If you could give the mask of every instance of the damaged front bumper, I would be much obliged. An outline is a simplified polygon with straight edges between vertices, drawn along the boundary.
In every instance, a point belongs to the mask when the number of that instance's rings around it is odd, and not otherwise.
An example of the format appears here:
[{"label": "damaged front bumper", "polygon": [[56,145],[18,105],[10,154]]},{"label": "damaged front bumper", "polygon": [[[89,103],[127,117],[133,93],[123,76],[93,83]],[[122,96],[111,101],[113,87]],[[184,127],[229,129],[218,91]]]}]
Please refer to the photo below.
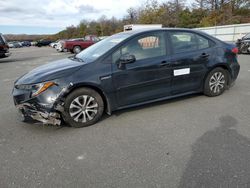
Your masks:
[{"label": "damaged front bumper", "polygon": [[24,117],[30,117],[34,120],[36,120],[43,123],[44,124],[61,125],[61,120],[60,113],[56,112],[49,112],[40,110],[36,108],[36,107],[29,103],[24,103],[22,104],[16,105],[17,108],[21,113]]},{"label": "damaged front bumper", "polygon": [[36,121],[42,122],[43,124],[60,125],[61,125],[61,119],[62,121],[61,113],[62,113],[64,109],[63,104],[64,106],[64,97],[68,92],[70,88],[73,84],[70,83],[69,85],[64,87],[56,86],[50,88],[36,97],[32,98],[30,97],[31,95],[29,91],[26,91],[14,88],[13,91],[13,96],[15,105],[19,111],[22,115],[24,119],[32,119]]}]

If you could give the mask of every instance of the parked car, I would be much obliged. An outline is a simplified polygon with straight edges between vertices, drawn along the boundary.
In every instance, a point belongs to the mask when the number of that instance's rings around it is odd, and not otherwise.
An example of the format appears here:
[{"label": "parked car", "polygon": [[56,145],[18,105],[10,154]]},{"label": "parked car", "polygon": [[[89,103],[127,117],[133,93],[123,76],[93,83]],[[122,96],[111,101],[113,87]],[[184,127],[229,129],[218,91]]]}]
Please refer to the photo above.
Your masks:
[{"label": "parked car", "polygon": [[139,30],[125,32],[113,35],[97,43],[78,54],[72,57],[41,66],[19,78],[14,84],[13,95],[15,105],[20,110],[23,115],[25,120],[30,117],[44,123],[59,125],[63,119],[65,122],[74,127],[82,127],[91,125],[97,122],[102,116],[103,112],[110,114],[114,111],[117,110],[190,94],[203,92],[207,96],[214,97],[222,94],[236,79],[238,75],[240,67],[237,60],[237,53],[238,49],[232,44],[228,44],[200,31],[185,29],[171,29],[156,29],[143,31]]},{"label": "parked car", "polygon": [[50,43],[50,45],[52,48],[56,48],[60,40],[57,40],[57,41]]},{"label": "parked car", "polygon": [[64,49],[66,49],[72,53],[78,54],[79,53],[83,50],[87,48],[97,42],[101,40],[97,37],[93,35],[88,35],[84,38],[81,38],[73,40],[68,40],[64,41],[63,46]]},{"label": "parked car", "polygon": [[85,39],[83,38],[75,38],[71,39],[67,39],[69,40],[64,39],[59,41],[56,47],[57,51],[60,52],[64,52],[69,50],[66,48],[64,48],[65,44],[64,46],[65,41],[69,42],[67,41],[71,42],[72,41],[82,41]]},{"label": "parked car", "polygon": [[31,46],[36,46],[37,45],[37,41],[32,41],[31,44]]},{"label": "parked car", "polygon": [[57,47],[55,47],[58,52],[63,52],[64,50],[63,45],[64,47],[64,41],[66,40],[59,40],[59,41],[56,46]]},{"label": "parked car", "polygon": [[15,41],[11,41],[13,42],[8,42],[9,49],[10,48],[21,48],[22,46],[21,42]]},{"label": "parked car", "polygon": [[15,48],[15,47],[13,43],[14,42],[8,42],[7,44],[9,48]]},{"label": "parked car", "polygon": [[30,47],[31,46],[31,42],[29,41],[23,41],[21,42],[22,46]]},{"label": "parked car", "polygon": [[11,54],[9,51],[9,47],[6,40],[5,40],[4,36],[0,33],[0,58],[4,58],[10,56]]},{"label": "parked car", "polygon": [[39,41],[36,43],[37,48],[38,47],[47,46],[52,42],[49,40],[43,39]]},{"label": "parked car", "polygon": [[242,38],[237,40],[236,45],[238,47],[239,51],[239,53],[246,54],[250,54],[250,33],[247,34],[243,37]]}]

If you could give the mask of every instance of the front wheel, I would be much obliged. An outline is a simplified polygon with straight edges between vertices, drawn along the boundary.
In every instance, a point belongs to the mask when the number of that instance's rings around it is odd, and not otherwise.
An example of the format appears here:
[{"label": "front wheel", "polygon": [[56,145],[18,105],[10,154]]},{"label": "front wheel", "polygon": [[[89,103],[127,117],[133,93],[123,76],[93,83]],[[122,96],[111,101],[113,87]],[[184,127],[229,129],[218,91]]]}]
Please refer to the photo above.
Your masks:
[{"label": "front wheel", "polygon": [[76,90],[69,94],[65,101],[64,110],[63,114],[62,114],[64,121],[73,127],[78,127],[76,128],[89,126],[97,122],[101,117],[103,113],[104,109],[104,104],[101,96],[94,90],[87,88],[82,88]]},{"label": "front wheel", "polygon": [[204,89],[204,94],[211,97],[217,96],[222,94],[225,90],[228,84],[229,76],[229,75],[228,71],[222,68],[218,67],[214,69],[207,75],[205,82]]}]

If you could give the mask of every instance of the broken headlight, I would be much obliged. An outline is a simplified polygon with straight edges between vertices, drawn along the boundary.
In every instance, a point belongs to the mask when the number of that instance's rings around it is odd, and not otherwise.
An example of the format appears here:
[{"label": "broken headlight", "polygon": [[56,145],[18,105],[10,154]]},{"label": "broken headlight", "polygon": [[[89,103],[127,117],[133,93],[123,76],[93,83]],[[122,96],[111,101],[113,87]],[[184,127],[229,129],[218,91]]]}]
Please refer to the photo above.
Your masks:
[{"label": "broken headlight", "polygon": [[57,85],[53,82],[48,81],[50,82],[46,82],[35,84],[28,84],[16,85],[15,88],[17,89],[24,90],[28,90],[32,92],[31,96],[34,97],[45,91],[49,88],[53,86],[53,85]]}]

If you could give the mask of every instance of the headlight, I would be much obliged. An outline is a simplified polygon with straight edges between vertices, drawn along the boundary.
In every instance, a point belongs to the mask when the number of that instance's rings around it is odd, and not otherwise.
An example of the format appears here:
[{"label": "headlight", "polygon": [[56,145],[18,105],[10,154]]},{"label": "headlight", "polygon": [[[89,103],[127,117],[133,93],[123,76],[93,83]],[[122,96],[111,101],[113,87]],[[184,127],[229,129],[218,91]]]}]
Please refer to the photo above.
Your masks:
[{"label": "headlight", "polygon": [[14,86],[18,89],[25,90],[31,90],[32,94],[31,96],[34,97],[45,91],[49,88],[54,85],[57,85],[53,82],[45,82],[36,84],[22,85],[18,85]]}]

